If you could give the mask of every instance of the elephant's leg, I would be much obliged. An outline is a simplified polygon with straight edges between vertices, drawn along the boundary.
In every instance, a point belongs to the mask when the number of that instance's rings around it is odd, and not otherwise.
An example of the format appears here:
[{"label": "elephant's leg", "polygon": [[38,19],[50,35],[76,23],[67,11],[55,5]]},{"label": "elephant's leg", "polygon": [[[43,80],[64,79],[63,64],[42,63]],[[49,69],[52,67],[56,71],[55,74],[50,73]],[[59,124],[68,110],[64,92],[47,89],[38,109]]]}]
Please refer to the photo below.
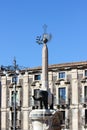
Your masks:
[{"label": "elephant's leg", "polygon": [[48,109],[48,100],[47,99],[43,101],[44,103],[45,110],[46,109]]},{"label": "elephant's leg", "polygon": [[42,100],[40,100],[40,109],[43,109]]}]

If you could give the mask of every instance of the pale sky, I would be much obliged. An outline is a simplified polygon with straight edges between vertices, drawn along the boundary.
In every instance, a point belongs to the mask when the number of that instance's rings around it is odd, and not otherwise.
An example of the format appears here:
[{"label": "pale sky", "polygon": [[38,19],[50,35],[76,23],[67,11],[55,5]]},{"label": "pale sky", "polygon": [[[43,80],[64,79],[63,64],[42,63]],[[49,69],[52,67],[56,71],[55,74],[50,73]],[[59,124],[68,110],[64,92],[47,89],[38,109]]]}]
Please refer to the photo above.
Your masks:
[{"label": "pale sky", "polygon": [[49,57],[49,64],[56,64],[68,62],[85,61],[87,60],[87,0],[0,0],[0,65],[11,65],[13,61],[14,55],[16,58],[17,62],[20,66],[31,67],[41,66],[42,62],[41,60],[42,56],[41,52],[42,50],[42,45],[38,45],[36,42],[36,37],[43,34],[43,26],[45,23],[48,27],[47,28],[47,32],[52,34],[52,40],[48,43]]}]

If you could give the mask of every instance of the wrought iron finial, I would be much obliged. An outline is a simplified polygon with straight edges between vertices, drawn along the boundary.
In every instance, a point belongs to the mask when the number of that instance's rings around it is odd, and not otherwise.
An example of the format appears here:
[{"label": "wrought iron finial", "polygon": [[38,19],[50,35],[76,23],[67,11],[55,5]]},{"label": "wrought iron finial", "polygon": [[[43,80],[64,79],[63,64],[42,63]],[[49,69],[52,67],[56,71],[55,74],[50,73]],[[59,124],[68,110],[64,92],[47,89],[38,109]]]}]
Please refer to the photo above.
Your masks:
[{"label": "wrought iron finial", "polygon": [[15,72],[16,70],[17,68],[18,70],[18,66],[16,62],[16,58],[14,56],[13,65]]},{"label": "wrought iron finial", "polygon": [[16,65],[16,58],[14,56],[13,64],[15,68]]}]

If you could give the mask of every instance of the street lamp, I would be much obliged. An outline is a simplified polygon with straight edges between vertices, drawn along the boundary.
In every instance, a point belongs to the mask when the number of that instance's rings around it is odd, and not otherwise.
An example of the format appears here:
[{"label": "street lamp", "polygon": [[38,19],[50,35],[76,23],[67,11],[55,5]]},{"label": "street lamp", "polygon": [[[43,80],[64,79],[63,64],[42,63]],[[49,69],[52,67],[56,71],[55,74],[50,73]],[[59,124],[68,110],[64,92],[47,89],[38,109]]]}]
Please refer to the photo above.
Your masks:
[{"label": "street lamp", "polygon": [[13,90],[13,97],[14,97],[13,101],[14,99],[13,104],[13,130],[16,130],[16,89],[17,81],[17,77],[18,71],[17,73],[18,65],[16,64],[16,60],[14,57],[13,66],[9,66],[5,67],[2,66],[3,73],[6,75],[8,71],[8,75],[10,70],[12,74],[13,72],[12,82],[14,92]]},{"label": "street lamp", "polygon": [[[27,68],[23,66],[20,66],[16,64],[16,60],[14,57],[13,64],[14,65],[5,66],[1,66],[1,68],[0,68],[2,72],[2,74],[1,72],[2,76],[7,76],[6,81],[11,81],[6,83],[7,87],[7,92],[10,92],[5,94],[9,94],[8,100],[9,102],[9,106],[6,106],[10,108],[9,111],[9,119],[7,128],[8,127],[12,128],[12,130],[15,130],[19,128],[20,130],[21,126],[21,121],[20,117],[21,111],[21,105],[20,96],[21,92],[20,89],[21,85],[19,82],[19,84],[17,83],[18,79],[19,72],[21,75],[22,70],[24,71],[22,72],[27,71]],[[18,100],[17,98],[18,95]],[[17,117],[18,115],[18,119]],[[7,117],[6,118],[7,120]]]},{"label": "street lamp", "polygon": [[13,84],[14,90],[14,115],[13,126],[13,130],[16,130],[16,90],[17,78],[17,73],[16,72],[17,68],[16,59],[14,58],[13,66],[14,68],[14,74],[13,78],[14,86]]},{"label": "street lamp", "polygon": [[[11,85],[9,82],[9,84],[12,89],[11,92],[11,96],[9,93],[10,98],[9,99],[11,100],[9,100],[11,103],[10,107],[9,105],[11,112],[12,110],[11,117],[10,116],[11,123],[9,120],[9,127],[13,127],[11,128],[14,130],[18,129],[16,128],[19,127],[19,123],[16,121],[17,117],[17,110],[18,112],[20,105],[19,107],[19,103],[17,107],[17,102],[16,100],[18,99],[16,98],[17,96],[18,93],[19,95],[18,91],[19,93],[18,88],[16,91],[16,87],[20,87],[20,85],[17,86],[17,83],[19,71],[21,72],[22,70],[26,69],[28,69],[22,66],[17,65],[16,63],[16,59],[14,57],[13,64],[14,65],[8,66],[1,66],[1,69],[3,73],[2,75],[11,76],[12,80],[12,81]],[[19,117],[18,120],[19,122]]]}]

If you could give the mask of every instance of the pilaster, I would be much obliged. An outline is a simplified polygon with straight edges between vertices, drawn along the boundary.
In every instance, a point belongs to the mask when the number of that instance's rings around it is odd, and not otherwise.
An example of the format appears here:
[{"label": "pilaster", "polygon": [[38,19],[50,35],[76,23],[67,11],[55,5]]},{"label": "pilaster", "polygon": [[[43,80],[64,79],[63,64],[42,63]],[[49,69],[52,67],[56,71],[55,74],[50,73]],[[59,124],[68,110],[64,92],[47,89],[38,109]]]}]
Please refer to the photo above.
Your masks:
[{"label": "pilaster", "polygon": [[53,93],[53,73],[51,72],[49,72],[49,87],[52,93]]},{"label": "pilaster", "polygon": [[78,130],[78,107],[79,109],[78,104],[78,81],[77,77],[78,79],[77,74],[77,69],[73,69],[72,72],[72,103],[73,107],[72,112],[72,130]]},{"label": "pilaster", "polygon": [[28,130],[29,128],[29,123],[28,125],[29,122],[29,118],[28,120],[29,113],[28,109],[29,105],[29,90],[28,92],[29,86],[29,81],[28,77],[29,79],[28,74],[26,71],[25,74],[23,78],[23,109],[22,110],[23,114],[22,112],[23,116],[23,130]]},{"label": "pilaster", "polygon": [[28,102],[29,100],[28,91],[29,93],[28,88],[29,90],[29,86],[28,73],[26,71],[25,74],[23,78],[23,107],[25,107],[25,108],[29,106]]},{"label": "pilaster", "polygon": [[1,78],[1,85],[2,83],[1,88],[2,86],[1,91],[1,130],[6,130],[6,113],[7,111],[6,112],[7,104],[7,100],[6,102],[7,98],[7,94],[6,91],[7,93],[7,88],[6,83],[7,79],[5,75],[4,77]]},{"label": "pilaster", "polygon": [[29,111],[27,110],[25,111],[23,111],[23,130],[29,130],[29,121],[28,123],[29,117]]}]

